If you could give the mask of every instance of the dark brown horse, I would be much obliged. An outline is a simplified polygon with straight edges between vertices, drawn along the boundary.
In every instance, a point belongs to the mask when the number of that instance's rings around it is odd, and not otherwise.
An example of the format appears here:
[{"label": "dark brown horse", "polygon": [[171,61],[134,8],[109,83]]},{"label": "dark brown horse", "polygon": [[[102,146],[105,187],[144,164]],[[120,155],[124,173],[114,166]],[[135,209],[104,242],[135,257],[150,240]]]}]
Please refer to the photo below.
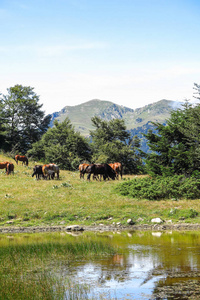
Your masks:
[{"label": "dark brown horse", "polygon": [[12,163],[8,163],[6,169],[6,173],[7,175],[11,174],[12,171],[13,175],[14,175],[14,164]]},{"label": "dark brown horse", "polygon": [[28,166],[28,158],[26,156],[16,155],[15,158],[16,163],[18,164],[18,161],[22,161],[22,166],[24,164]]},{"label": "dark brown horse", "polygon": [[116,174],[114,170],[107,164],[91,164],[83,171],[84,175],[86,173],[88,173],[87,179],[90,180],[91,173],[92,174],[95,176],[102,175],[104,180],[108,179],[110,178],[114,180],[116,176]]}]

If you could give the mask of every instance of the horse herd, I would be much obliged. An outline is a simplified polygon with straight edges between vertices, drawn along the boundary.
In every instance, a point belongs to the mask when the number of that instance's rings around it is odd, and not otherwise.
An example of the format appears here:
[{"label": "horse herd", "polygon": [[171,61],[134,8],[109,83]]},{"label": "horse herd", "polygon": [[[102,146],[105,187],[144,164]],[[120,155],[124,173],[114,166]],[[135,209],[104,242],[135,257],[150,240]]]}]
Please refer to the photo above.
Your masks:
[{"label": "horse herd", "polygon": [[[84,176],[87,172],[87,178],[89,181],[92,173],[93,175],[93,179],[97,180],[103,178],[105,180],[110,178],[114,180],[115,178],[118,179],[120,175],[122,179],[122,167],[121,163],[116,162],[118,163],[108,164],[86,164],[84,163],[79,165],[80,179],[83,178],[84,180]],[[32,177],[36,176],[36,179],[39,179],[41,177],[45,179],[53,179],[55,178],[55,174],[57,175],[57,179],[59,179],[59,166],[53,163],[49,164],[39,165],[35,165],[33,169],[33,172]],[[7,161],[5,162],[0,163],[0,169],[6,169],[6,174],[8,175],[12,173],[14,173],[14,164]],[[16,155],[14,159],[18,165],[18,161],[22,161],[22,165],[24,164],[28,166],[28,159],[26,156]]]},{"label": "horse herd", "polygon": [[116,163],[104,164],[80,164],[79,166],[80,178],[83,178],[84,180],[84,174],[87,173],[87,178],[89,181],[92,173],[93,175],[93,179],[99,179],[98,175],[99,176],[100,174],[100,179],[101,181],[102,176],[105,181],[108,178],[114,179],[119,179],[119,175],[120,175],[122,179],[122,167],[121,163],[117,162]]},{"label": "horse herd", "polygon": [[[14,173],[14,164],[7,161],[5,162],[1,162],[0,165],[0,169],[6,169],[6,174],[8,175],[12,173]],[[16,155],[14,159],[15,159],[15,160],[18,165],[18,161],[22,161],[22,164],[24,164],[28,165],[28,160],[26,156],[24,156]]]}]

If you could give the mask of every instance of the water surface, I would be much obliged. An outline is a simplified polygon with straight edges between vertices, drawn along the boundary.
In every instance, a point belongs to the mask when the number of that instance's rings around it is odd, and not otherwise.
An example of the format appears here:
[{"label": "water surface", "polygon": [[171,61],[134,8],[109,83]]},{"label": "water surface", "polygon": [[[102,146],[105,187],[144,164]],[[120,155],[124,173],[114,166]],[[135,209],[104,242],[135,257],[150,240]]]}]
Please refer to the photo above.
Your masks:
[{"label": "water surface", "polygon": [[104,254],[90,260],[84,259],[79,259],[71,261],[65,264],[61,261],[51,262],[52,267],[58,266],[56,272],[64,277],[69,276],[70,280],[79,284],[88,285],[92,288],[86,297],[96,299],[158,299],[200,299],[200,232],[148,232],[137,231],[135,232],[119,232],[89,233],[85,232],[74,236],[67,233],[49,233],[18,235],[9,236],[5,235],[0,235],[0,248],[7,244],[11,245],[19,243],[23,240],[24,243],[42,243],[46,239],[55,240],[62,243],[66,240],[99,240],[103,243],[109,243],[116,249],[115,254]]}]

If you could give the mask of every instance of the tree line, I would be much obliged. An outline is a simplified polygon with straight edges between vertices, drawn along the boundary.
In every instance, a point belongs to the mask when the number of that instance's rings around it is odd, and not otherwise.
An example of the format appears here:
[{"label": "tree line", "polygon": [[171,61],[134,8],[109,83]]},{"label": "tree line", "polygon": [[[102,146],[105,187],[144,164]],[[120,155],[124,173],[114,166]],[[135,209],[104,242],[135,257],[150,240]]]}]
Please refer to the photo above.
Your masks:
[{"label": "tree line", "polygon": [[[79,164],[83,162],[96,163],[102,163],[121,162],[124,168],[124,172],[133,174],[144,173],[163,175],[183,174],[187,176],[200,172],[200,105],[193,106],[186,101],[182,108],[172,111],[170,118],[166,121],[166,125],[156,122],[152,123],[155,130],[150,130],[144,136],[146,137],[150,151],[148,154],[140,151],[140,139],[136,136],[133,138],[126,128],[124,120],[114,119],[106,121],[96,116],[91,119],[94,129],[90,133],[90,138],[86,138],[76,132],[68,117],[60,124],[56,119],[52,128],[48,127],[51,120],[51,115],[45,116],[45,112],[42,109],[42,104],[39,104],[39,96],[34,92],[34,88],[20,85],[16,85],[7,89],[7,95],[0,95],[0,150],[7,152],[13,157],[16,153],[26,155],[35,160],[43,162],[54,162],[64,169],[71,170],[76,170]],[[194,83],[195,97],[200,100],[200,85]]]}]

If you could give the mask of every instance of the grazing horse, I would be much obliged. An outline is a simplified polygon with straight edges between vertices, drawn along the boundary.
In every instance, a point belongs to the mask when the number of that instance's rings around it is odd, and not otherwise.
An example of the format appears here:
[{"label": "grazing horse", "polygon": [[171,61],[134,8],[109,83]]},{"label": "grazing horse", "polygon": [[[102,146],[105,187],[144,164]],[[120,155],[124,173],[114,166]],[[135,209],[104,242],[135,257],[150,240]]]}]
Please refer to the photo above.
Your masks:
[{"label": "grazing horse", "polygon": [[22,161],[22,166],[24,164],[28,166],[28,158],[26,156],[16,155],[15,158],[16,163],[18,164],[18,161]]},{"label": "grazing horse", "polygon": [[59,167],[55,164],[46,164],[42,166],[42,171],[45,178],[49,178],[50,180],[50,178],[54,179],[55,173],[57,174],[57,179],[59,179]]},{"label": "grazing horse", "polygon": [[104,180],[106,180],[106,178],[110,178],[114,180],[116,176],[116,174],[114,170],[107,164],[90,164],[84,171],[84,173],[88,173],[87,179],[90,180],[91,173],[92,174],[94,174],[94,176],[101,175],[103,175]]},{"label": "grazing horse", "polygon": [[14,176],[14,164],[12,163],[8,163],[6,167],[6,174],[8,175],[12,173],[10,172],[12,172]]},{"label": "grazing horse", "polygon": [[33,178],[35,174],[37,180],[38,179],[39,179],[41,174],[42,177],[44,177],[42,170],[42,165],[35,165],[34,169],[33,167],[33,172],[32,176]]},{"label": "grazing horse", "polygon": [[83,178],[84,180],[84,172],[83,174],[84,170],[88,167],[86,166],[89,166],[89,164],[82,163],[84,164],[80,164],[79,167],[80,175],[80,179]]},{"label": "grazing horse", "polygon": [[9,162],[1,162],[0,165],[0,169],[4,169],[5,168],[7,172],[7,164],[8,166]]},{"label": "grazing horse", "polygon": [[49,165],[49,169],[55,172],[54,176],[56,173],[57,175],[57,179],[59,179],[59,166],[53,163],[52,163],[50,164]]},{"label": "grazing horse", "polygon": [[111,168],[116,172],[116,178],[119,179],[119,175],[121,175],[121,180],[122,178],[122,164],[118,162],[114,163],[112,163],[108,165],[112,167]]}]

